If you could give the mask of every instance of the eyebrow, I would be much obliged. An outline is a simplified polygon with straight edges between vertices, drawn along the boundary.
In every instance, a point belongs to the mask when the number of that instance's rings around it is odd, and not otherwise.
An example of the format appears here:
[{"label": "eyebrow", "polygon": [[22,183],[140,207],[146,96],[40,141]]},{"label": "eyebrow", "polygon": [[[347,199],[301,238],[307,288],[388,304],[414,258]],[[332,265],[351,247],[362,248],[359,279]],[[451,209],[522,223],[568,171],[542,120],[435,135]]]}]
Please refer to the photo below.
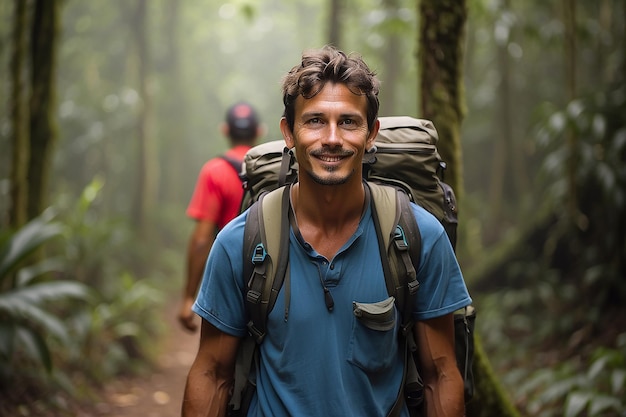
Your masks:
[{"label": "eyebrow", "polygon": [[[349,112],[347,113],[343,113],[339,115],[340,120],[351,119],[365,120],[363,119],[366,119],[357,112]],[[324,118],[326,114],[327,113],[321,112],[306,112],[301,114],[301,118],[303,119],[314,118]]]},{"label": "eyebrow", "polygon": [[321,112],[306,112],[301,114],[301,118],[304,119],[312,118],[321,117],[325,114]]}]

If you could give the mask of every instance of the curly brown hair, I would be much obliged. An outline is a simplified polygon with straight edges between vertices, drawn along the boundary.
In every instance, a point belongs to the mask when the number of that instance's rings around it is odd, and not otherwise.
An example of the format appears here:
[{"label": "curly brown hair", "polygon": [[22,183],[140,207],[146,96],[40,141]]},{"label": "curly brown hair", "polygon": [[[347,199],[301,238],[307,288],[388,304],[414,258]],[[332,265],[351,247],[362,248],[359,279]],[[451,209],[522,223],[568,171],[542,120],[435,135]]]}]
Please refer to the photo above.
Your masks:
[{"label": "curly brown hair", "polygon": [[295,120],[295,102],[297,97],[301,95],[304,99],[310,99],[320,92],[328,82],[343,84],[355,94],[360,95],[365,95],[367,99],[367,117],[368,127],[371,131],[377,118],[379,107],[379,101],[378,96],[380,83],[376,76],[375,72],[371,71],[367,65],[360,56],[353,54],[348,55],[332,46],[326,46],[322,48],[305,51],[302,56],[301,64],[295,66],[284,76],[282,84],[284,111],[283,116],[285,117],[290,130],[293,131]]}]

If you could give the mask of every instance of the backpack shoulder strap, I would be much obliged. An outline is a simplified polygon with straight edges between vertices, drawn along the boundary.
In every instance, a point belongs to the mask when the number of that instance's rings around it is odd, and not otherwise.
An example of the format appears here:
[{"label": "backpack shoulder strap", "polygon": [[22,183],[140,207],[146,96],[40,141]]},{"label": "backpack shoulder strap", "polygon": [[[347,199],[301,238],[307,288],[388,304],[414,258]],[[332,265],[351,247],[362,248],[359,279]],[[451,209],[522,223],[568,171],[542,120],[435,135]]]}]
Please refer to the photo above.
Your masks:
[{"label": "backpack shoulder strap", "polygon": [[246,287],[246,303],[250,317],[248,328],[250,336],[243,339],[237,353],[233,391],[229,403],[229,416],[245,416],[255,391],[258,362],[258,347],[265,335],[267,317],[273,306],[287,271],[288,257],[289,229],[288,216],[283,216],[289,209],[289,186],[261,195],[258,201],[249,208],[244,228],[243,257],[243,271]]},{"label": "backpack shoulder strap", "polygon": [[370,187],[374,209],[372,213],[379,243],[379,247],[388,293],[396,298],[396,304],[401,312],[402,319],[400,339],[403,346],[403,355],[404,369],[402,382],[392,409],[388,412],[387,417],[400,417],[404,402],[419,402],[419,394],[413,397],[414,392],[421,392],[421,384],[413,356],[416,347],[413,335],[413,328],[412,309],[419,285],[416,275],[418,270],[421,253],[421,237],[418,226],[411,208],[409,198],[405,192],[392,187],[368,183]]},{"label": "backpack shoulder strap", "polygon": [[233,169],[237,174],[240,178],[240,174],[242,170],[242,166],[243,160],[232,157],[226,154],[223,154],[218,157],[226,161]]},{"label": "backpack shoulder strap", "polygon": [[273,307],[283,282],[288,274],[289,219],[287,214],[289,210],[289,185],[262,195],[257,202],[252,205],[248,213],[244,228],[243,269],[247,289],[246,300],[250,316],[248,328],[258,343],[261,343],[267,330],[266,326],[267,316]]},{"label": "backpack shoulder strap", "polygon": [[411,313],[413,301],[419,285],[417,278],[421,253],[421,237],[418,226],[412,211],[409,198],[403,191],[393,187],[380,185],[373,183],[367,183],[371,191],[372,201],[374,207],[373,214],[386,283],[389,295],[394,296],[403,315],[403,331],[407,330],[412,323]]}]

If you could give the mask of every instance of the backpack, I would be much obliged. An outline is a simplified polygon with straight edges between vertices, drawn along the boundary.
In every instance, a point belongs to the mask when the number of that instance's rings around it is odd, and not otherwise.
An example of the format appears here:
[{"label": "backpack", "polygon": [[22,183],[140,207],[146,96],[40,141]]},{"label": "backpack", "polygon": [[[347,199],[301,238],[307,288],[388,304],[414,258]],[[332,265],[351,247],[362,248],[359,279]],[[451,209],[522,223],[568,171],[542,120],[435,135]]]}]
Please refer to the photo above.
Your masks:
[{"label": "backpack", "polygon": [[241,166],[242,164],[242,160],[230,156],[226,154],[221,155],[217,157],[220,158],[227,162],[233,169],[239,176]]},{"label": "backpack", "polygon": [[[431,122],[407,117],[380,117],[381,127],[376,142],[377,150],[364,156],[364,177],[367,181],[373,207],[372,213],[379,243],[380,254],[388,292],[394,299],[402,317],[400,340],[404,354],[404,373],[402,387],[388,416],[398,416],[405,401],[413,416],[418,414],[423,402],[423,387],[416,365],[416,345],[414,341],[411,310],[419,285],[416,278],[421,252],[421,240],[418,226],[412,214],[409,201],[418,203],[432,213],[443,225],[454,248],[456,244],[457,212],[453,190],[439,179],[445,167],[436,149],[437,133]],[[264,340],[266,319],[282,287],[288,301],[289,287],[288,255],[289,236],[289,185],[297,179],[297,164],[293,151],[285,148],[282,140],[259,145],[251,149],[245,157],[240,176],[243,182],[245,191],[241,209],[250,208],[244,232],[243,266],[247,284],[246,299],[250,313],[249,336],[243,340],[237,356],[234,387],[229,404],[229,416],[245,416],[254,393],[259,344]],[[473,326],[475,314],[470,306],[455,314],[456,356],[465,384],[465,396],[467,401],[473,394],[473,376],[471,370],[473,354]],[[327,297],[327,305],[333,300]]]},{"label": "backpack", "polygon": [[[454,248],[456,247],[457,211],[455,194],[451,187],[442,180],[446,167],[437,150],[438,133],[431,121],[404,116],[379,117],[380,127],[376,140],[376,151],[365,155],[363,163],[363,177],[370,181],[394,186],[403,190],[409,195],[410,200],[424,207],[441,222]],[[258,199],[260,195],[283,185],[294,182],[297,178],[298,167],[294,152],[285,148],[282,140],[262,143],[250,149],[244,158],[240,175],[245,191],[241,206],[242,212]]]}]

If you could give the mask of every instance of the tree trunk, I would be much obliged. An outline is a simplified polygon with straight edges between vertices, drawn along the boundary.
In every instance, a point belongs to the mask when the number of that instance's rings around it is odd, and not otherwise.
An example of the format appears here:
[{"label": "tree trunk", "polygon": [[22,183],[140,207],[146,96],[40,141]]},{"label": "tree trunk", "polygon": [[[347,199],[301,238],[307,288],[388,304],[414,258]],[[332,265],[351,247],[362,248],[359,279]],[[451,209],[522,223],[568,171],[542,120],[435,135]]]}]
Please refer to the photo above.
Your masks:
[{"label": "tree trunk", "polygon": [[341,48],[341,21],[342,13],[344,6],[344,0],[329,0],[329,17],[328,40],[329,44]]},{"label": "tree trunk", "polygon": [[[421,99],[424,118],[432,120],[437,128],[440,140],[439,147],[442,157],[448,164],[447,182],[454,187],[458,197],[462,199],[460,128],[463,117],[464,101],[462,67],[463,58],[464,28],[467,17],[466,0],[420,0],[420,30],[419,64],[421,69]],[[474,375],[476,386],[475,398],[467,405],[466,417],[517,417],[518,413],[511,404],[492,372],[488,360],[481,347],[480,337],[477,333],[474,366]]]},{"label": "tree trunk", "polygon": [[[489,211],[491,220],[488,225],[487,235],[492,238],[498,236],[498,231],[493,229],[498,229],[500,224],[501,217],[502,203],[505,185],[509,164],[508,156],[511,145],[511,115],[509,109],[511,90],[509,60],[507,48],[508,42],[508,36],[506,40],[499,41],[496,39],[498,69],[500,73],[500,82],[498,90],[498,107],[495,112],[497,120],[493,120],[498,134],[494,141],[493,150],[491,157],[491,166],[489,182],[489,202],[486,208]],[[506,4],[504,7],[508,8]]]},{"label": "tree trunk", "polygon": [[14,8],[13,49],[11,59],[11,81],[12,89],[10,103],[13,130],[12,145],[12,161],[10,177],[10,190],[11,202],[9,208],[9,226],[15,230],[27,222],[28,216],[27,208],[28,188],[27,176],[28,162],[30,156],[27,92],[26,82],[27,36],[28,15],[27,10],[27,2],[22,0],[14,0]]},{"label": "tree trunk", "polygon": [[138,181],[135,208],[135,224],[138,225],[140,235],[148,238],[149,229],[149,215],[151,207],[156,207],[157,197],[158,171],[158,160],[156,154],[154,133],[152,131],[152,100],[150,88],[149,69],[150,57],[147,36],[147,23],[148,5],[146,0],[138,0],[133,24],[135,41],[137,48],[137,72],[141,105],[137,122],[138,157],[137,172]]},{"label": "tree trunk", "polygon": [[421,0],[420,4],[420,33],[418,58],[421,75],[421,105],[423,117],[433,121],[439,133],[439,151],[443,159],[448,165],[446,180],[455,190],[459,199],[462,195],[462,165],[460,139],[460,126],[464,115],[463,63],[463,47],[465,24],[467,17],[466,0]]},{"label": "tree trunk", "polygon": [[[622,57],[619,73],[617,77],[622,83],[626,82],[626,42],[622,42],[622,49],[621,53]],[[626,7],[622,7],[623,21],[626,21]],[[622,25],[624,31],[622,39],[626,39],[626,25]]]},{"label": "tree trunk", "polygon": [[[500,76],[500,84],[498,90],[498,106],[494,123],[497,128],[498,136],[495,140],[491,162],[489,197],[488,208],[491,220],[487,231],[488,240],[492,241],[501,233],[498,229],[502,219],[503,201],[508,200],[517,203],[520,196],[527,195],[530,191],[529,181],[523,147],[516,136],[513,128],[515,124],[512,106],[514,96],[512,82],[512,69],[509,51],[510,34],[501,39],[496,38],[497,59]],[[501,4],[503,14],[510,11],[509,0],[505,0]],[[505,209],[514,208],[509,205]]]},{"label": "tree trunk", "polygon": [[46,198],[48,179],[52,156],[52,150],[57,137],[57,129],[54,116],[55,102],[55,83],[56,61],[60,7],[60,0],[35,0],[35,7],[32,25],[31,42],[31,84],[30,111],[30,158],[28,164],[28,197],[27,208],[28,220],[38,216],[47,204]]},{"label": "tree trunk", "polygon": [[[569,103],[576,98],[576,33],[575,29],[576,23],[576,0],[563,0],[562,4],[563,8],[563,16],[565,31],[564,59],[565,63],[564,67],[565,77],[565,96]],[[568,217],[574,224],[578,223],[579,210],[578,209],[578,183],[576,178],[576,174],[578,167],[578,141],[575,133],[572,128],[568,128],[566,134],[569,153],[569,157],[567,166],[568,192]]]},{"label": "tree trunk", "polygon": [[189,123],[186,117],[188,113],[184,96],[184,86],[181,68],[181,44],[179,36],[180,22],[180,9],[186,4],[176,0],[167,3],[167,11],[165,23],[165,39],[166,53],[161,57],[159,73],[164,74],[163,91],[169,92],[164,100],[160,100],[158,112],[160,116],[157,120],[168,121],[164,123],[158,123],[160,158],[162,162],[159,202],[167,203],[184,201],[190,196],[185,192],[186,188],[180,186],[184,180],[183,175],[188,154],[189,147],[186,141],[188,137],[187,127]]},{"label": "tree trunk", "polygon": [[[389,116],[402,115],[407,114],[403,112],[398,113],[396,101],[396,93],[397,81],[400,71],[399,63],[401,50],[400,45],[400,38],[397,32],[394,31],[388,35],[386,42],[386,47],[383,52],[384,71],[381,78],[381,83],[384,87],[380,91],[380,114]],[[390,16],[394,17],[399,7],[398,0],[383,0],[383,7]]]},{"label": "tree trunk", "polygon": [[466,417],[518,417],[519,413],[508,399],[495,376],[484,351],[479,337],[475,339],[475,357],[473,367],[476,386],[474,397],[466,405]]}]

